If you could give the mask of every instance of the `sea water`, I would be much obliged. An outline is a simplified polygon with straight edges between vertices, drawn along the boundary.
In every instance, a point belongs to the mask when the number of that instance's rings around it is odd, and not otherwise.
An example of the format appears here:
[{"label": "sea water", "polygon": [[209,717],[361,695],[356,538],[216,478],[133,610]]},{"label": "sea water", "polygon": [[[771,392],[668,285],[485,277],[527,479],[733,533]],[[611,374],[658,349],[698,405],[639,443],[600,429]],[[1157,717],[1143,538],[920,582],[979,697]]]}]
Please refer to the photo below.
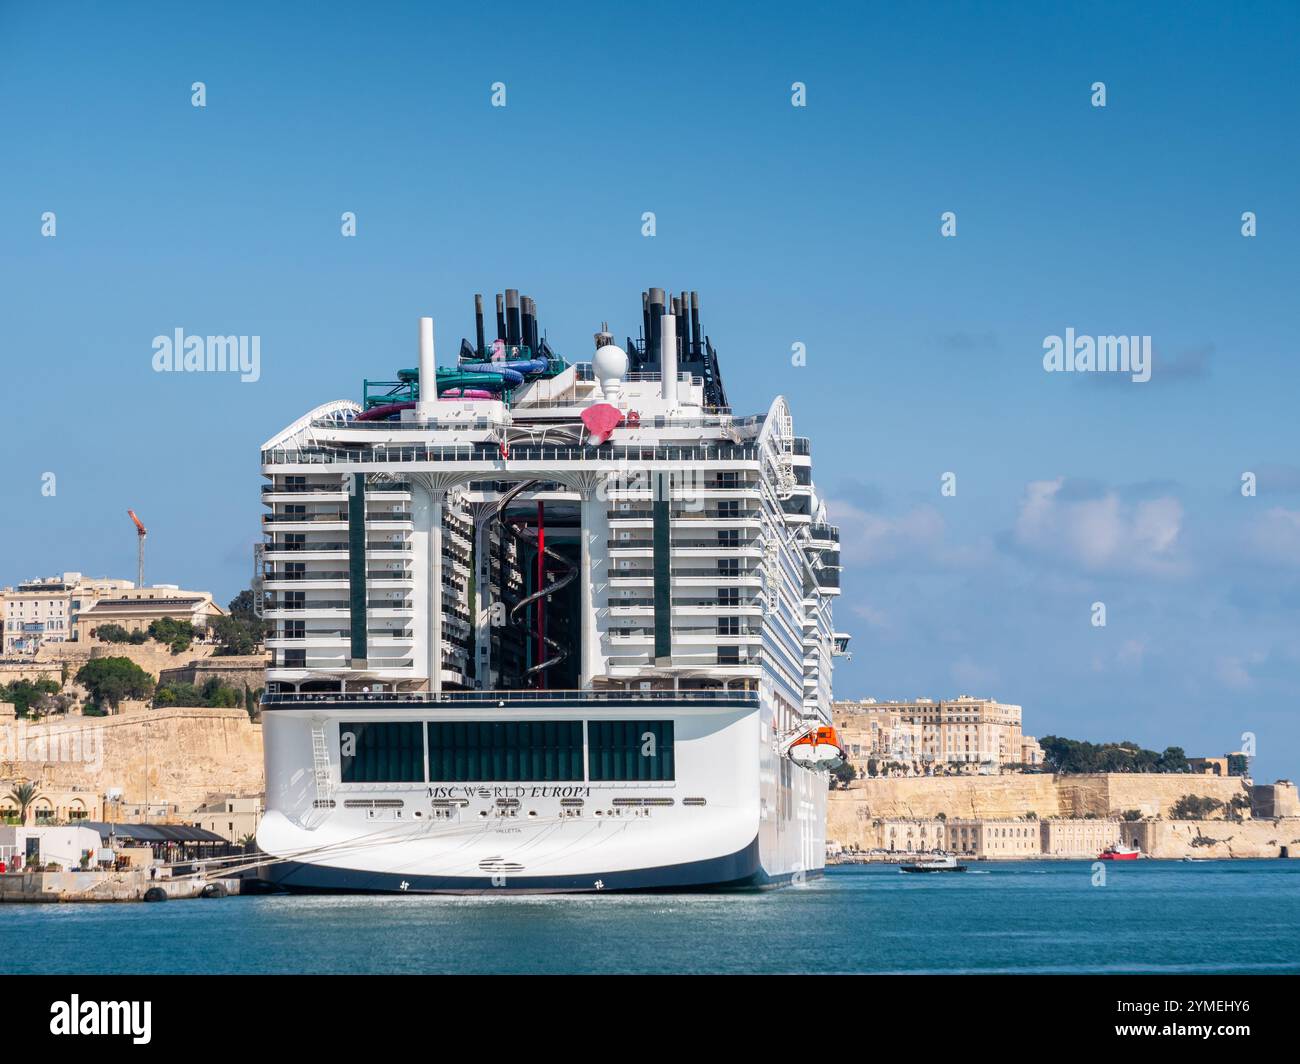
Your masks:
[{"label": "sea water", "polygon": [[257,896],[142,904],[0,905],[0,971],[24,973],[511,973],[916,972],[978,973],[1071,972],[1300,972],[1300,860],[1106,863],[1102,884],[1093,861],[972,862],[967,873],[902,874],[893,865],[839,866],[805,885],[754,893],[534,896]]}]

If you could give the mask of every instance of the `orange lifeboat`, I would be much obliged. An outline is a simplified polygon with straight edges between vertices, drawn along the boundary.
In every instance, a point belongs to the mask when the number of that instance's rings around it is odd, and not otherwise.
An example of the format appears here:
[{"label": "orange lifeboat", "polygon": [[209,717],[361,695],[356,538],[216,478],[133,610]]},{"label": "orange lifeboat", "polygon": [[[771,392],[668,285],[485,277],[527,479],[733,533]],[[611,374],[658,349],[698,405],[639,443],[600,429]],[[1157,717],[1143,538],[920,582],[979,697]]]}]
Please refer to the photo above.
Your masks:
[{"label": "orange lifeboat", "polygon": [[810,731],[795,741],[788,751],[789,758],[796,764],[816,770],[829,770],[838,767],[846,758],[834,727],[824,726]]}]

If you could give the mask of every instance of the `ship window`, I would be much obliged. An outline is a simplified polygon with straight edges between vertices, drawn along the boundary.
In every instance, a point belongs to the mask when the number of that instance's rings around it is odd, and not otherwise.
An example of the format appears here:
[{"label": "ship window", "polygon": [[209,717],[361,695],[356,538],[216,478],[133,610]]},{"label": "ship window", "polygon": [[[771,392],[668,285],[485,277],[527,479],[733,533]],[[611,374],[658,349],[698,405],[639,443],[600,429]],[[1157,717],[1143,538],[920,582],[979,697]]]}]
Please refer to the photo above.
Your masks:
[{"label": "ship window", "polygon": [[420,722],[350,723],[339,724],[341,777],[342,783],[399,782],[424,782],[424,757],[422,731]]},{"label": "ship window", "polygon": [[446,782],[468,782],[581,781],[583,777],[583,758],[582,725],[580,721],[457,721],[428,723],[430,780]]},{"label": "ship window", "polygon": [[675,779],[674,726],[672,721],[593,721],[588,723],[589,778],[594,781],[647,781]]}]

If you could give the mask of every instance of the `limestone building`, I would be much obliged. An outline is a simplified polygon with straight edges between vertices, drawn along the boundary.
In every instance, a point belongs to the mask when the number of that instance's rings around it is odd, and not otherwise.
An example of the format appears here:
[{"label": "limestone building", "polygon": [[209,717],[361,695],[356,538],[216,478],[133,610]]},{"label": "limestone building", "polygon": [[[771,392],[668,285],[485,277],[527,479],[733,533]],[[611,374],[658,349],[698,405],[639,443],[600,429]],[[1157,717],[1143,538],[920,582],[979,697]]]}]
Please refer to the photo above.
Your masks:
[{"label": "limestone building", "polygon": [[1041,849],[1042,855],[1068,858],[1094,858],[1108,847],[1120,844],[1120,822],[1112,819],[1092,819],[1052,818],[1040,822]]},{"label": "limestone building", "polygon": [[[1042,752],[1036,740],[1021,733],[1022,707],[965,695],[952,700],[917,699],[909,702],[845,701],[835,703],[835,720],[850,745],[850,759],[915,763],[923,772],[942,766],[978,766],[997,767],[1022,764],[1042,765]],[[851,747],[855,743],[864,753],[856,754]]]},{"label": "limestone building", "polygon": [[3,651],[6,656],[36,653],[43,645],[76,640],[78,617],[104,595],[125,592],[135,588],[131,581],[106,578],[86,578],[79,572],[66,572],[57,576],[34,579],[12,587],[5,587],[0,594],[3,608]]},{"label": "limestone building", "polygon": [[1041,853],[1040,826],[1037,821],[1013,819],[1001,820],[949,820],[946,825],[947,847],[956,853],[979,857],[1007,859],[1037,856]]},{"label": "limestone building", "polygon": [[211,593],[204,591],[185,591],[174,585],[164,584],[141,588],[132,588],[98,598],[91,607],[80,614],[75,623],[76,639],[89,642],[94,639],[93,633],[102,625],[115,624],[130,632],[147,630],[154,621],[166,618],[180,622],[189,622],[199,629],[206,628],[211,621],[227,612],[214,603]]}]

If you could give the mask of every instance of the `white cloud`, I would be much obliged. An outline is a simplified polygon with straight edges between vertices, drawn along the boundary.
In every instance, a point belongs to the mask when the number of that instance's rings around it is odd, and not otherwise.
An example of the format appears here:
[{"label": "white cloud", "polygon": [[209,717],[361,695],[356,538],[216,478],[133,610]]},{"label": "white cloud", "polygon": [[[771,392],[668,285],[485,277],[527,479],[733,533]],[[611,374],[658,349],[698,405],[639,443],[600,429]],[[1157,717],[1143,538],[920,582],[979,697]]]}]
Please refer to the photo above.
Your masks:
[{"label": "white cloud", "polygon": [[944,522],[935,509],[928,506],[917,507],[896,518],[868,512],[848,502],[828,499],[827,508],[831,519],[841,529],[841,554],[844,562],[870,565],[892,560],[904,554],[941,544],[944,534]]},{"label": "white cloud", "polygon": [[1289,565],[1300,565],[1300,511],[1291,510],[1281,507],[1272,507],[1255,522],[1249,533],[1249,544],[1264,560]]},{"label": "white cloud", "polygon": [[947,522],[933,505],[918,505],[895,517],[869,511],[841,499],[827,499],[827,508],[830,520],[839,526],[842,562],[846,565],[875,566],[907,559],[918,559],[928,568],[968,568],[988,563],[994,554],[986,539],[981,538],[972,543],[955,545],[949,542]]},{"label": "white cloud", "polygon": [[1111,571],[1170,572],[1179,567],[1174,552],[1184,517],[1181,503],[1170,495],[1131,503],[1123,501],[1114,490],[1088,497],[1075,497],[1063,491],[1064,477],[1049,481],[1035,481],[1028,484],[1013,531],[1014,541],[1021,547],[1038,554],[1058,558],[1095,572]]},{"label": "white cloud", "polygon": [[890,627],[890,622],[887,614],[882,610],[865,603],[850,606],[850,614],[864,621],[870,628],[883,630]]},{"label": "white cloud", "polygon": [[1146,651],[1146,646],[1144,642],[1134,639],[1128,639],[1121,647],[1116,656],[1116,660],[1121,666],[1137,668],[1142,665]]},{"label": "white cloud", "polygon": [[954,682],[963,693],[987,692],[997,684],[1000,674],[996,668],[979,665],[968,655],[964,655],[951,665],[950,672]]},{"label": "white cloud", "polygon": [[1234,656],[1225,656],[1217,659],[1215,665],[1215,675],[1224,686],[1237,690],[1248,689],[1254,685],[1254,677],[1250,674],[1249,666],[1259,664],[1265,659],[1263,654],[1251,654],[1244,657]]}]

